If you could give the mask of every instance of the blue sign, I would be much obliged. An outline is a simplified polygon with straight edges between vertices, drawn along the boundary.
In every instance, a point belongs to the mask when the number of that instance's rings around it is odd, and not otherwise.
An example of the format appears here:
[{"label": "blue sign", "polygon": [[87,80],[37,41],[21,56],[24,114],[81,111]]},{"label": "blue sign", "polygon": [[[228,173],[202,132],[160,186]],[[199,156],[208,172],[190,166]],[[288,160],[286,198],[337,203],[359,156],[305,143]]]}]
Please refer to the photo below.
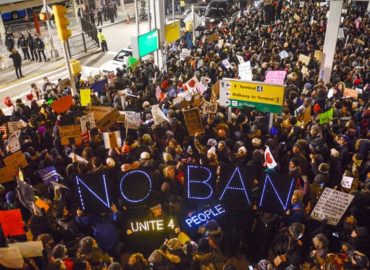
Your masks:
[{"label": "blue sign", "polygon": [[207,223],[207,221],[215,219],[219,216],[225,213],[226,213],[226,211],[221,204],[217,204],[213,206],[205,209],[201,211],[195,213],[191,216],[185,220],[186,224],[190,227],[199,226],[203,224]]}]

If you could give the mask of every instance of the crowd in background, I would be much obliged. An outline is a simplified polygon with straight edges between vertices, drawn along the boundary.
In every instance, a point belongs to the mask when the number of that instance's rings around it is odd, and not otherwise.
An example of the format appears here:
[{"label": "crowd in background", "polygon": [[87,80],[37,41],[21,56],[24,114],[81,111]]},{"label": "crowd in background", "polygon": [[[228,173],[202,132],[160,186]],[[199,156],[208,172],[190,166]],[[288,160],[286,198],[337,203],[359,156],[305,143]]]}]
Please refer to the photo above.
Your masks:
[{"label": "crowd in background", "polygon": [[[346,4],[341,25],[345,38],[338,39],[330,84],[319,80],[320,63],[313,56],[315,50],[322,50],[326,30],[328,7],[317,5],[316,1],[305,1],[303,7],[296,3],[276,1],[263,10],[250,6],[230,18],[226,18],[214,29],[202,31],[193,44],[191,33],[167,48],[167,70],[159,70],[151,60],[143,61],[136,67],[117,70],[115,79],[106,83],[104,90],[93,95],[92,105],[110,106],[122,111],[121,93],[117,90],[124,90],[132,96],[126,98],[124,111],[140,112],[142,123],[138,130],[126,129],[123,123],[116,123],[110,130],[121,130],[123,146],[105,150],[101,131],[92,128],[90,142],[77,145],[62,145],[59,133],[60,126],[78,123],[84,112],[79,95],[73,96],[74,104],[68,112],[57,115],[46,102],[39,106],[35,99],[29,106],[19,99],[7,104],[15,108],[11,116],[0,115],[0,124],[22,120],[28,124],[20,132],[19,141],[29,165],[22,169],[24,181],[33,187],[34,193],[50,205],[48,212],[23,202],[17,192],[19,181],[6,183],[1,186],[1,209],[21,209],[28,235],[10,238],[1,236],[2,247],[13,241],[41,240],[44,246],[44,256],[25,260],[25,269],[218,269],[291,269],[369,269],[370,243],[369,233],[370,225],[369,125],[370,109],[368,104],[370,91],[369,15],[366,11],[367,2]],[[184,244],[178,235],[186,231],[179,223],[174,231],[163,236],[155,250],[148,250],[150,243],[158,240],[150,238],[134,243],[124,228],[125,222],[135,211],[152,218],[164,217],[171,213],[180,219],[190,211],[184,200],[184,167],[188,164],[200,164],[212,167],[217,171],[225,162],[253,168],[255,187],[262,181],[265,173],[272,173],[265,167],[264,152],[267,145],[278,165],[271,170],[295,178],[294,191],[287,211],[282,214],[265,212],[256,205],[246,211],[230,216],[227,222],[211,220],[194,232]],[[253,80],[263,82],[267,71],[282,70],[287,71],[285,96],[282,113],[274,115],[272,128],[268,128],[268,116],[251,108],[233,109],[231,113],[220,105],[216,114],[202,116],[204,133],[189,137],[179,103],[173,101],[178,95],[191,90],[187,83],[193,76],[210,78],[202,97],[206,102],[218,99],[212,93],[213,86],[223,78],[238,78],[238,56],[251,63]],[[108,172],[116,174],[138,168],[147,169],[154,180],[153,189],[155,196],[139,207],[132,209],[119,200],[113,204],[110,211],[92,214],[83,212],[76,197],[71,176]],[[310,214],[322,192],[327,187],[354,195],[354,199],[337,226],[311,219]],[[34,96],[47,100],[54,99],[70,94],[70,89],[53,84],[46,79],[41,87],[33,85]],[[59,186],[43,183],[37,171],[52,164],[60,175]],[[169,120],[159,124],[154,124],[151,107],[157,104]],[[329,123],[320,124],[318,115],[333,108],[333,116]],[[0,136],[1,157],[9,156],[6,137]],[[340,183],[343,175],[354,178],[351,188],[343,188]],[[354,89],[359,93],[357,98],[344,97],[345,88]],[[191,49],[191,56],[181,61],[179,55],[183,48]],[[223,44],[203,38],[213,33],[217,33]],[[310,63],[306,65],[298,60],[299,54],[310,55]],[[79,163],[70,152],[80,155],[88,163]],[[278,54],[285,49],[290,56],[282,60]],[[88,82],[78,81],[77,88],[85,88]],[[232,67],[227,68],[221,62],[227,58]],[[191,94],[188,106],[193,107]]]}]

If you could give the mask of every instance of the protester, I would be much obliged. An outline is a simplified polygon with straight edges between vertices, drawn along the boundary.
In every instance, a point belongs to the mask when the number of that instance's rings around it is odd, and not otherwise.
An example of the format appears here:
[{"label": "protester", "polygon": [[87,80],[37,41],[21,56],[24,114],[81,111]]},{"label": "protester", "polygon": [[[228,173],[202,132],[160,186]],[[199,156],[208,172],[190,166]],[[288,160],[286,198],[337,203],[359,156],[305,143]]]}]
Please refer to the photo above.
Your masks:
[{"label": "protester", "polygon": [[[113,76],[102,76],[76,81],[78,93],[70,98],[70,87],[60,82],[58,87],[47,79],[41,89],[44,100],[32,101],[30,106],[19,98],[13,102],[10,96],[3,102],[14,111],[10,116],[0,115],[1,136],[0,142],[3,170],[7,165],[14,146],[6,132],[10,122],[24,121],[25,127],[19,128],[20,160],[23,155],[27,163],[8,170],[23,180],[5,182],[6,174],[0,175],[4,187],[0,190],[1,210],[20,209],[29,239],[42,240],[43,255],[34,256],[34,265],[51,269],[218,269],[369,269],[370,190],[369,153],[369,38],[369,17],[364,4],[357,2],[346,4],[341,25],[346,37],[338,39],[330,82],[326,84],[319,79],[320,61],[316,51],[321,51],[325,38],[328,8],[313,1],[298,3],[265,1],[262,10],[251,5],[229,18],[225,18],[215,27],[206,25],[194,42],[189,31],[177,42],[167,47],[167,71],[156,67],[152,58],[127,65]],[[281,84],[286,85],[280,113],[271,115],[250,107],[227,108],[220,100],[227,86],[225,78],[237,78],[244,75],[238,65],[249,61],[253,82],[264,82],[270,71],[285,71]],[[89,96],[94,107],[80,106],[86,98],[81,89],[94,89]],[[3,235],[3,246],[27,238]],[[316,207],[326,198],[331,198],[319,212]],[[65,138],[72,135],[72,124],[79,130],[72,139]],[[90,111],[95,119],[84,125]],[[62,100],[64,112],[57,105]]]}]

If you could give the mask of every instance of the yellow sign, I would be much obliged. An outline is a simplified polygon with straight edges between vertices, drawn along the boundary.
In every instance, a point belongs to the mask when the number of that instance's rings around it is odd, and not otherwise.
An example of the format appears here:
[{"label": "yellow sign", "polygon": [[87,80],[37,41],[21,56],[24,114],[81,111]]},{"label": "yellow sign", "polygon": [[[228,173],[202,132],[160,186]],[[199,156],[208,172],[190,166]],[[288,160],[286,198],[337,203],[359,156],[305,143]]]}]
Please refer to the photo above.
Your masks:
[{"label": "yellow sign", "polygon": [[91,105],[91,89],[82,89],[80,90],[81,106],[86,106]]},{"label": "yellow sign", "polygon": [[259,111],[266,112],[280,113],[283,105],[284,97],[284,93],[285,85],[276,85],[258,82],[252,82],[228,79],[224,79],[222,82],[222,88],[226,90],[226,96],[228,100],[228,105],[236,108],[249,107],[254,108]]},{"label": "yellow sign", "polygon": [[167,43],[170,43],[175,42],[175,41],[180,39],[180,21],[175,21],[165,25],[165,39]]}]

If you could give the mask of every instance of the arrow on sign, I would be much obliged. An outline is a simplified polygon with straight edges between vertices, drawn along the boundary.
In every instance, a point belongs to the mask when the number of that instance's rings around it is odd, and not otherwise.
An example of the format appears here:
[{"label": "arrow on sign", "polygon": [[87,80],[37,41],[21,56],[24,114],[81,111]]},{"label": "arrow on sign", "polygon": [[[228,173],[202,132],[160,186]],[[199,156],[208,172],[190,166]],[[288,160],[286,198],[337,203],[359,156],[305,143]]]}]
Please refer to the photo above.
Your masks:
[{"label": "arrow on sign", "polygon": [[227,91],[226,94],[226,96],[230,96],[231,94],[231,93]]},{"label": "arrow on sign", "polygon": [[225,83],[225,84],[227,88],[230,88],[231,86],[232,85],[228,82]]}]

